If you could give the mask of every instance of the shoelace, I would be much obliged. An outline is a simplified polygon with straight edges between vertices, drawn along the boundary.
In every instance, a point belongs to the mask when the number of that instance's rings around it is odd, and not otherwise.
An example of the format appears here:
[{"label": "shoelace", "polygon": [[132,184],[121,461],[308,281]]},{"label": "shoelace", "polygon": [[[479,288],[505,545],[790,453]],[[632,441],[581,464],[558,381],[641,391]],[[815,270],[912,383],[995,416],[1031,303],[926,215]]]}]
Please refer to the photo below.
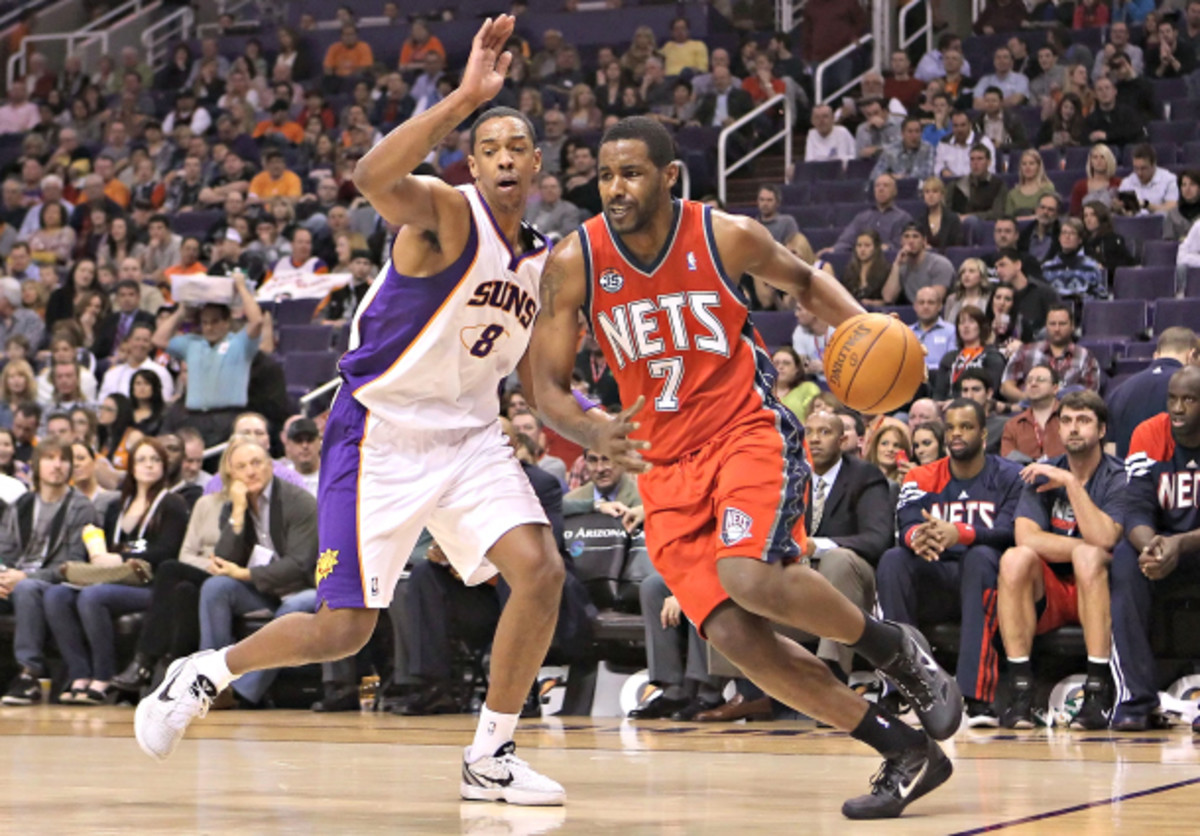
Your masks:
[{"label": "shoelace", "polygon": [[872,787],[872,794],[876,794],[882,792],[894,793],[898,788],[897,778],[892,768],[894,764],[892,760],[888,758],[879,768],[869,781]]},{"label": "shoelace", "polygon": [[[178,701],[169,714],[167,719],[171,726],[176,729],[183,728],[193,719],[205,719],[211,704],[212,700],[197,678],[187,687],[187,695],[197,701],[200,705],[200,712],[193,718],[189,717],[190,711],[184,710],[182,699]],[[173,720],[183,720],[182,724],[175,722],[169,722]]]},{"label": "shoelace", "polygon": [[[933,693],[928,684],[920,674],[906,667],[906,669],[892,673],[884,674],[886,678],[893,682],[920,711],[928,710],[932,707],[934,700]],[[909,665],[907,658],[904,664]]]}]

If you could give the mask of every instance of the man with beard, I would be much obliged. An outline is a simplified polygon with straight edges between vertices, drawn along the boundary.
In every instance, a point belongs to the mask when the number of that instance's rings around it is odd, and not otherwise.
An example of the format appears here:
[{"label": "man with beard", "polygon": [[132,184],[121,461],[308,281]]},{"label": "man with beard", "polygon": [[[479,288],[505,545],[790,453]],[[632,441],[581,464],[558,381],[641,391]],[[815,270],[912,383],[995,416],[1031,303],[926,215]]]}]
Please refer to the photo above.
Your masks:
[{"label": "man with beard", "polygon": [[1096,392],[1077,391],[1065,396],[1060,409],[1058,435],[1066,452],[1047,461],[1029,464],[1020,472],[1024,485],[1016,514],[1015,545],[1001,557],[997,610],[1010,678],[1009,700],[1001,715],[1002,728],[1034,728],[1033,709],[1034,683],[1030,653],[1034,637],[1069,624],[1082,624],[1088,656],[1084,700],[1071,725],[1090,730],[1107,728],[1113,700],[1113,686],[1109,671],[1112,632],[1108,572],[1112,549],[1122,540],[1121,514],[1126,475],[1120,460],[1104,454],[1100,446],[1107,429],[1107,406]]},{"label": "man with beard", "polygon": [[967,702],[967,724],[972,727],[998,725],[992,704],[998,677],[998,657],[991,644],[996,630],[996,586],[1001,553],[1013,545],[1014,518],[1022,486],[1019,465],[986,453],[985,408],[963,397],[952,401],[945,412],[947,458],[911,469],[903,481],[896,515],[902,544],[886,551],[876,570],[879,605],[885,618],[903,623],[962,620],[962,627],[956,677]]}]

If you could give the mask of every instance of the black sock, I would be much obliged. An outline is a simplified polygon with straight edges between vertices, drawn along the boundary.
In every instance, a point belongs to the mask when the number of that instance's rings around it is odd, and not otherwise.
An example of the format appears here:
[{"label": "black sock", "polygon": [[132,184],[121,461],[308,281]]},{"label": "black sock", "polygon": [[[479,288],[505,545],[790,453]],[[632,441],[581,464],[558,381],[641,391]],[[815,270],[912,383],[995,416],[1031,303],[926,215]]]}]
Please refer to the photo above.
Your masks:
[{"label": "black sock", "polygon": [[828,659],[823,659],[823,661],[837,679],[844,685],[848,685],[848,675],[837,661]]},{"label": "black sock", "polygon": [[1087,678],[1090,680],[1096,680],[1104,682],[1108,681],[1110,677],[1110,668],[1108,664],[1089,661],[1087,663]]},{"label": "black sock", "polygon": [[1019,662],[1015,662],[1010,659],[1007,663],[1010,675],[1013,681],[1020,679],[1032,683],[1033,678],[1031,661],[1028,659]]},{"label": "black sock", "polygon": [[868,710],[860,723],[851,733],[852,737],[872,747],[886,758],[890,758],[908,749],[923,745],[925,741],[925,734],[910,727],[892,715],[880,709],[874,704],[868,704]]},{"label": "black sock", "polygon": [[864,612],[865,624],[862,636],[850,648],[865,659],[874,667],[879,668],[892,662],[900,652],[902,635],[901,631],[893,625],[879,620]]}]

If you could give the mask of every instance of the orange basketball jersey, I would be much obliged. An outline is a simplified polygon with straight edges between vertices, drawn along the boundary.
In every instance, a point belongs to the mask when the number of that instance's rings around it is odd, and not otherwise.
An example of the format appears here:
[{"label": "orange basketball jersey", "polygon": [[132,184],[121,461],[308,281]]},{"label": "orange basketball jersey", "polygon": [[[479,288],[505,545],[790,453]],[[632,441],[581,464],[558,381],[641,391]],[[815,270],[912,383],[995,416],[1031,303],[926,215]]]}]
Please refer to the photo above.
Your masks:
[{"label": "orange basketball jersey", "polygon": [[774,370],[764,346],[750,320],[744,299],[724,269],[715,245],[710,208],[692,201],[674,201],[673,230],[653,264],[642,264],[623,244],[602,213],[583,224],[581,234],[588,277],[586,307],[589,324],[606,357],[626,407],[644,394],[647,404],[635,419],[642,425],[631,437],[652,442],[644,457],[653,464],[673,462],[766,407],[794,426],[799,422],[771,396]]}]

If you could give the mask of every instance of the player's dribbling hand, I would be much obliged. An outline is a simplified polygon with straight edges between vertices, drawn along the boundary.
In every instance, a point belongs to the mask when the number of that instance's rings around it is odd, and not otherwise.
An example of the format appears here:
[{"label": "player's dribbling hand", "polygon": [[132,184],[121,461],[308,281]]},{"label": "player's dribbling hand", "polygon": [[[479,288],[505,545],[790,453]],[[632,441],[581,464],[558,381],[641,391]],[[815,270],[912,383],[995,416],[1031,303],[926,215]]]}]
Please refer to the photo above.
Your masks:
[{"label": "player's dribbling hand", "polygon": [[490,101],[497,95],[502,87],[512,60],[512,54],[502,50],[514,31],[515,18],[510,15],[500,15],[486,20],[475,36],[470,54],[459,85],[460,91],[479,103]]},{"label": "player's dribbling hand", "polygon": [[634,473],[645,473],[651,468],[650,464],[643,459],[639,451],[651,448],[649,441],[629,439],[629,434],[639,428],[640,424],[630,420],[645,405],[645,396],[639,396],[636,402],[627,409],[619,413],[615,419],[601,426],[595,447],[598,453],[606,456],[613,462]]}]

